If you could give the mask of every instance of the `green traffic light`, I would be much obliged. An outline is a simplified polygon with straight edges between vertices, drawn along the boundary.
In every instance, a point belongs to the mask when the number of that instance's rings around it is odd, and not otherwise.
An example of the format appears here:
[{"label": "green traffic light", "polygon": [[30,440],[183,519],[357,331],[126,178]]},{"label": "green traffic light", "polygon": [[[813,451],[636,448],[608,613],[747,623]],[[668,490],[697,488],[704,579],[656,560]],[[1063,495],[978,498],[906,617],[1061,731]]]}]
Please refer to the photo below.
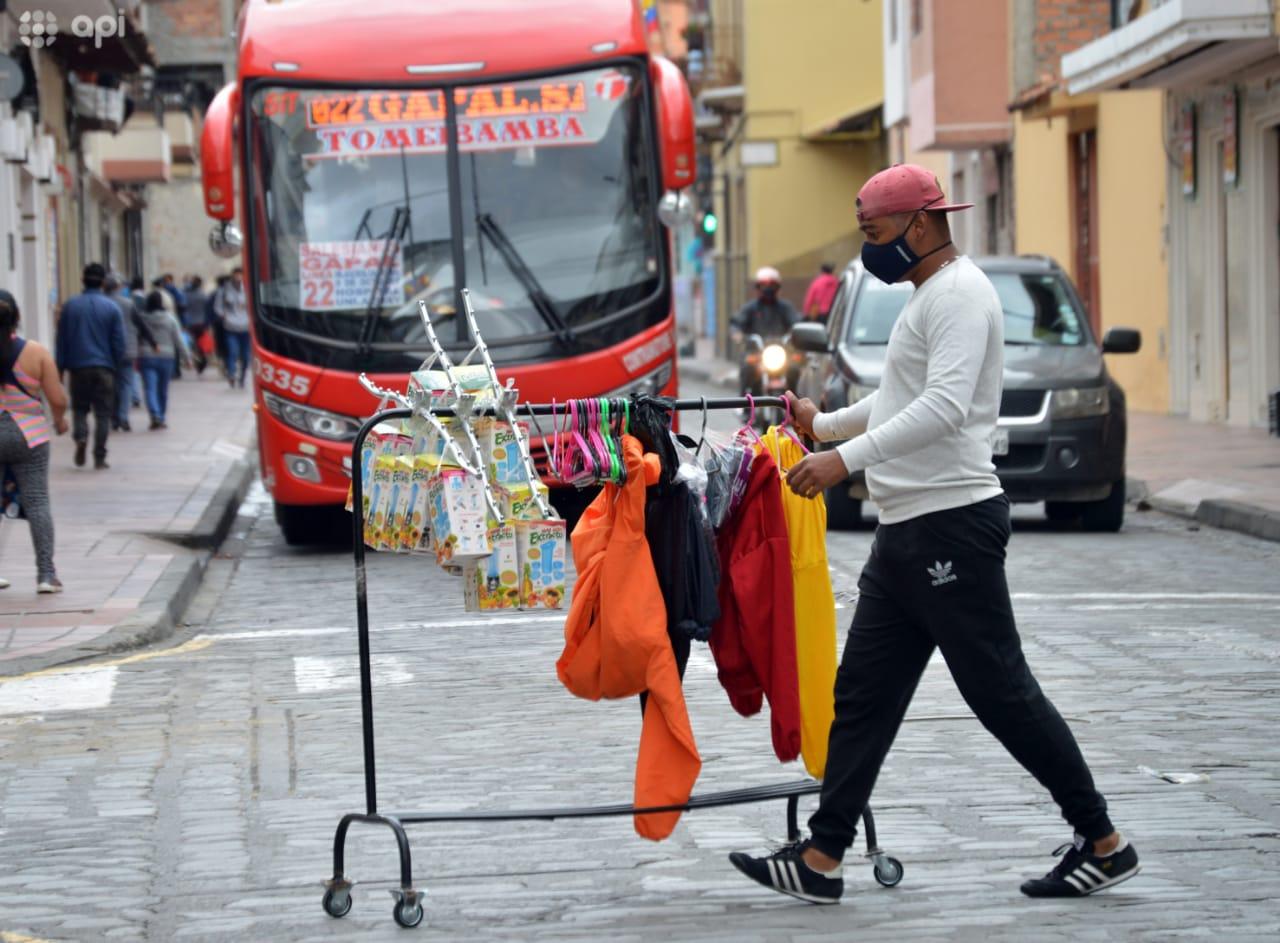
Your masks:
[{"label": "green traffic light", "polygon": [[714,213],[706,213],[702,219],[702,228],[705,233],[712,234],[716,232],[718,228],[718,220]]}]

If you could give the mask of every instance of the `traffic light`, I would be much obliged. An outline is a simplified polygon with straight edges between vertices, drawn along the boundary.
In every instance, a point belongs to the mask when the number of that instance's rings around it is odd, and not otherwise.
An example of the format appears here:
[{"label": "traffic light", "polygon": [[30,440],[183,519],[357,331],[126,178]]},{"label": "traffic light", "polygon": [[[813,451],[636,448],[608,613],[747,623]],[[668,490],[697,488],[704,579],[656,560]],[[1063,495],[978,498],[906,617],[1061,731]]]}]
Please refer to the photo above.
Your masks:
[{"label": "traffic light", "polygon": [[708,211],[703,214],[701,221],[701,228],[704,234],[708,236],[714,236],[718,229],[718,219],[714,212]]}]

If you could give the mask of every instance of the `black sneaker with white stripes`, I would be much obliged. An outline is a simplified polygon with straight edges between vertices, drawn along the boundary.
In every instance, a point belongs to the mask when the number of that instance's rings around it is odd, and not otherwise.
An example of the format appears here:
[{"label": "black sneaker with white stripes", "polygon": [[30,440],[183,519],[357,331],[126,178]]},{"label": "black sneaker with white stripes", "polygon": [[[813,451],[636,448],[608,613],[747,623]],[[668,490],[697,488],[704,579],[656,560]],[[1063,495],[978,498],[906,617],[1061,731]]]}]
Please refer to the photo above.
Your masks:
[{"label": "black sneaker with white stripes", "polygon": [[729,859],[738,870],[764,886],[784,894],[813,903],[822,904],[837,904],[843,892],[842,866],[830,872],[819,872],[809,867],[802,858],[802,853],[808,846],[808,839],[786,845],[766,857],[755,857],[739,852],[731,853]]},{"label": "black sneaker with white stripes", "polygon": [[1061,846],[1053,854],[1062,856],[1062,860],[1043,878],[1028,880],[1021,885],[1022,893],[1032,897],[1083,897],[1125,881],[1139,873],[1140,867],[1136,850],[1122,836],[1118,847],[1112,854],[1102,857],[1093,854],[1093,844],[1077,834],[1072,843]]}]

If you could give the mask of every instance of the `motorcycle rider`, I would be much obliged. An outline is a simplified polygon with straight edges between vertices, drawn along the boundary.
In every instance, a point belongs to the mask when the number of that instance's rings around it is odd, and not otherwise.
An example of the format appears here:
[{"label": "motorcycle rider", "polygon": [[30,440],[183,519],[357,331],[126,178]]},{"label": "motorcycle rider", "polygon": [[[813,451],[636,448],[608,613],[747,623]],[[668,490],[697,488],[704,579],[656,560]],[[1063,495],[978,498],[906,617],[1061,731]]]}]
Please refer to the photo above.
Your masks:
[{"label": "motorcycle rider", "polygon": [[[748,302],[729,322],[735,333],[735,340],[741,341],[746,335],[758,334],[766,343],[779,342],[800,319],[799,314],[791,304],[779,296],[781,276],[774,267],[764,266],[755,273],[756,298]],[[740,386],[743,392],[756,396],[761,395],[763,387],[760,364],[748,364],[744,358],[740,371]]]}]

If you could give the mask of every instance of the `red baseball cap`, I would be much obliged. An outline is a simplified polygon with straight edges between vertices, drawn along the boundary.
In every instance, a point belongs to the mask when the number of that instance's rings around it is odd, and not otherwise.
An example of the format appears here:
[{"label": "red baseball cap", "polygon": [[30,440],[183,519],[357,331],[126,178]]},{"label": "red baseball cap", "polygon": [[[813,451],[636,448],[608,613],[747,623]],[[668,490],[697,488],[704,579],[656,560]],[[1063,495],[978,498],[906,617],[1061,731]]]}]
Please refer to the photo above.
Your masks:
[{"label": "red baseball cap", "polygon": [[859,191],[856,202],[858,222],[925,209],[933,212],[949,212],[971,208],[973,203],[947,204],[938,179],[932,171],[915,164],[898,164],[876,174],[867,181]]}]

